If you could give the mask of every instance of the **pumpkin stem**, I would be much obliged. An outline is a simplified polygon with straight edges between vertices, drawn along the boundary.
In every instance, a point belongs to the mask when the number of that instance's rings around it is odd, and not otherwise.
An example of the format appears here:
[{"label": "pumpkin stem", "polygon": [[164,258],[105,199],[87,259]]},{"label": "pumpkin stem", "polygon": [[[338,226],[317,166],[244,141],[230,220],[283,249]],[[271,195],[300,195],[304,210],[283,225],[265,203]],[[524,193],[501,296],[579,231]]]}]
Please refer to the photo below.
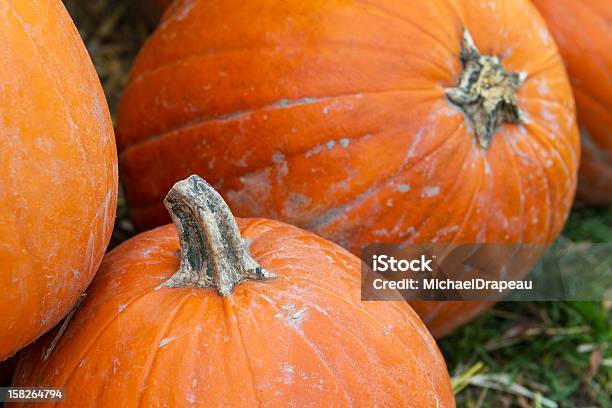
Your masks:
[{"label": "pumpkin stem", "polygon": [[452,88],[446,88],[445,93],[450,102],[460,107],[469,119],[477,139],[482,148],[486,149],[493,134],[497,132],[503,123],[524,124],[524,118],[518,106],[516,91],[526,78],[526,73],[507,72],[496,56],[482,55],[476,47],[468,31],[464,29],[462,46],[460,57],[463,69],[458,85]]},{"label": "pumpkin stem", "polygon": [[248,245],[242,237],[232,213],[223,199],[212,186],[197,175],[192,175],[187,179],[177,182],[168,193],[164,201],[178,232],[180,243],[180,268],[164,285],[172,287],[194,286],[202,288],[215,288],[221,296],[229,296],[235,285],[247,279],[258,280],[274,278],[276,275],[262,268],[248,253]]}]

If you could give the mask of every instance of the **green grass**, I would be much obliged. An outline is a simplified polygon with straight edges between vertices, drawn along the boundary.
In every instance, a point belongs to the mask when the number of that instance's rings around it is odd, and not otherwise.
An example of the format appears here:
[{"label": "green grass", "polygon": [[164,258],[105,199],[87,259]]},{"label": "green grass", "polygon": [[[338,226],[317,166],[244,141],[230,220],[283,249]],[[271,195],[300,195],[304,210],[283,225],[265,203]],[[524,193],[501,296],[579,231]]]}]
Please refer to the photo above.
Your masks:
[{"label": "green grass", "polygon": [[[545,407],[549,406],[570,407],[612,407],[612,350],[610,326],[610,306],[602,303],[554,302],[523,303],[500,303],[490,311],[441,341],[440,345],[451,373],[459,407]],[[104,86],[112,113],[116,113],[118,103],[131,63],[147,34],[147,27],[135,8],[133,1],[109,0],[64,0],[84,39]],[[594,209],[578,205],[573,209],[563,234],[565,238],[577,242],[612,242],[612,209]],[[132,236],[134,232],[127,218],[127,207],[121,196],[117,222],[111,247]]]},{"label": "green grass", "polygon": [[[439,342],[453,379],[458,407],[503,407],[507,406],[532,407],[545,406],[574,407],[612,407],[612,359],[611,302],[503,302],[496,305],[494,309]],[[564,238],[577,242],[612,242],[612,208],[596,209],[575,205],[563,233]]]}]

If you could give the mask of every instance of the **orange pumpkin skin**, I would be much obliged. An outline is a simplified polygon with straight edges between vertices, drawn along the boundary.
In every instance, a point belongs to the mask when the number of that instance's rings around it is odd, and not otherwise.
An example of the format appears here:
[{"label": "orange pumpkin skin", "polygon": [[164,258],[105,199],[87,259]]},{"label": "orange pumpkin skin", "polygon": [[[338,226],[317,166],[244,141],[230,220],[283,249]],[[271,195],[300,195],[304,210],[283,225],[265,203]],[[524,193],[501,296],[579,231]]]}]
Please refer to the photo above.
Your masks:
[{"label": "orange pumpkin skin", "polygon": [[579,174],[578,198],[587,203],[604,205],[612,203],[612,60],[609,50],[612,39],[612,29],[610,25],[612,18],[612,9],[608,0],[595,0],[572,1],[568,0],[532,0],[545,19],[556,41],[568,71],[576,100],[578,119],[581,129],[583,152]]},{"label": "orange pumpkin skin", "polygon": [[237,285],[231,295],[223,298],[211,289],[158,287],[176,271],[179,264],[177,230],[170,224],[141,234],[119,246],[106,256],[82,304],[47,361],[41,361],[40,357],[52,335],[38,342],[21,354],[13,386],[41,385],[64,387],[70,406],[128,407],[139,406],[304,406],[314,403],[318,406],[365,406],[454,407],[454,401],[445,364],[432,337],[418,317],[405,302],[360,302],[359,259],[339,247],[312,234],[279,222],[261,219],[237,220],[243,236],[250,244],[250,253],[260,264],[278,275],[276,279],[264,282],[246,281]]},{"label": "orange pumpkin skin", "polygon": [[77,31],[60,1],[22,0],[7,0],[0,5],[0,36],[3,44],[0,48],[0,177],[0,288],[0,360],[5,359],[55,325],[70,309],[92,279],[109,242],[114,220],[118,180],[115,143],[112,126],[104,95],[95,71]]},{"label": "orange pumpkin skin", "polygon": [[[282,220],[312,231],[356,253],[369,242],[551,242],[560,232],[574,197],[579,150],[574,101],[561,59],[541,17],[528,1],[436,1],[408,2],[396,0],[307,2],[299,1],[206,1],[176,2],[138,57],[121,104],[118,123],[120,163],[134,222],[142,229],[168,222],[161,200],[173,182],[195,172],[214,183],[237,216],[262,216]],[[485,54],[500,56],[507,71],[527,73],[526,81],[518,88],[518,105],[527,118],[522,126],[505,124],[492,137],[486,150],[480,147],[463,112],[447,100],[444,90],[456,86],[463,69],[459,59],[463,26],[470,32],[478,48]],[[457,315],[449,310],[458,306],[433,304],[418,305],[420,314],[435,335],[442,335],[487,305],[462,305],[470,310]],[[445,322],[442,329],[434,321]]]}]

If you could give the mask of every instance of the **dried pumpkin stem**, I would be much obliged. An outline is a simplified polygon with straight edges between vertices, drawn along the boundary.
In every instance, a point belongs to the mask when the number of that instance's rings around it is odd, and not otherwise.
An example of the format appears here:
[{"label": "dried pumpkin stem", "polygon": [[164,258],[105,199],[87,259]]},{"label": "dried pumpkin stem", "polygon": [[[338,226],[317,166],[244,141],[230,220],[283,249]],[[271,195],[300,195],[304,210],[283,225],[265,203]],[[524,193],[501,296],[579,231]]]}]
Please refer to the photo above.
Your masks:
[{"label": "dried pumpkin stem", "polygon": [[506,72],[498,57],[482,55],[476,47],[468,31],[464,30],[463,40],[460,58],[463,69],[458,85],[444,90],[450,102],[460,107],[469,119],[476,137],[482,148],[486,149],[492,137],[499,129],[503,123],[519,124],[524,123],[524,117],[518,106],[516,91],[526,78],[526,73]]},{"label": "dried pumpkin stem", "polygon": [[166,286],[174,287],[193,286],[204,288],[215,288],[221,296],[229,296],[235,285],[247,279],[258,280],[273,278],[274,274],[262,268],[248,253],[248,245],[241,236],[235,220],[226,203],[213,187],[197,175],[193,175],[175,184],[165,198],[164,203],[170,214],[178,232],[180,243],[180,266],[178,271],[166,282]]}]

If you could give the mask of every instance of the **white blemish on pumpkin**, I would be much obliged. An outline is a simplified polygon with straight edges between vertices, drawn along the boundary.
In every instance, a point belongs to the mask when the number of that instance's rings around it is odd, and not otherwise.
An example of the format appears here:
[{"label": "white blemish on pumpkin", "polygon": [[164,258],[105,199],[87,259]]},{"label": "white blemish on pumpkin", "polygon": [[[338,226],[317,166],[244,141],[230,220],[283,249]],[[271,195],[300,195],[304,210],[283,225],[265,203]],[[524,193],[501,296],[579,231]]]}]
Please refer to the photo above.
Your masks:
[{"label": "white blemish on pumpkin", "polygon": [[457,231],[459,228],[458,224],[453,226],[445,227],[438,229],[436,236],[441,236]]},{"label": "white blemish on pumpkin", "polygon": [[397,186],[397,190],[402,193],[404,193],[410,191],[410,186],[407,184],[400,184]]},{"label": "white blemish on pumpkin", "polygon": [[543,81],[540,81],[537,88],[539,94],[543,96],[548,94],[549,90],[549,88],[547,82]]},{"label": "white blemish on pumpkin", "polygon": [[159,347],[162,347],[168,344],[177,339],[177,337],[175,336],[171,337],[167,337],[162,339],[159,344]]},{"label": "white blemish on pumpkin", "polygon": [[551,40],[548,32],[544,27],[540,27],[538,30],[538,35],[539,33],[540,38],[545,44],[549,44]]},{"label": "white blemish on pumpkin", "polygon": [[488,161],[485,157],[484,162],[484,170],[486,175],[490,175],[491,173],[491,169]]},{"label": "white blemish on pumpkin", "polygon": [[349,146],[350,142],[351,141],[347,138],[342,138],[339,140],[339,144],[343,147],[345,148]]},{"label": "white blemish on pumpkin", "polygon": [[272,155],[272,162],[277,164],[281,163],[285,161],[285,156],[282,152],[278,151]]},{"label": "white blemish on pumpkin", "polygon": [[281,380],[283,384],[293,384],[294,382],[294,367],[288,363],[283,363],[281,370],[283,375]]},{"label": "white blemish on pumpkin", "polygon": [[118,313],[122,313],[126,308],[128,304],[127,303],[125,304],[119,305],[118,308]]},{"label": "white blemish on pumpkin", "polygon": [[335,145],[336,144],[335,140],[331,140],[327,142],[326,145],[328,149],[332,149]]},{"label": "white blemish on pumpkin", "polygon": [[557,121],[555,117],[548,109],[544,108],[543,107],[540,111],[541,116],[545,119],[545,120],[554,130],[558,132],[559,131],[559,127]]},{"label": "white blemish on pumpkin", "polygon": [[290,193],[285,201],[284,208],[284,214],[290,218],[297,217],[306,209],[306,207],[310,204],[312,200],[311,198],[303,194],[293,192]]},{"label": "white blemish on pumpkin", "polygon": [[229,201],[243,205],[249,205],[254,213],[263,213],[265,202],[270,195],[271,187],[270,175],[267,171],[263,170],[240,177],[240,181],[243,186],[240,190],[230,190],[227,194]]},{"label": "white blemish on pumpkin", "polygon": [[438,186],[432,186],[430,187],[426,187],[422,190],[421,197],[432,197],[437,196],[440,192],[440,187]]},{"label": "white blemish on pumpkin", "polygon": [[[279,308],[283,311],[287,313],[284,320],[288,325],[298,329],[307,314],[308,308],[304,307],[301,309],[296,311],[295,305],[292,302],[291,304],[283,305]],[[275,318],[279,319],[283,317],[282,313],[280,313],[275,316]]]},{"label": "white blemish on pumpkin", "polygon": [[407,153],[407,157],[414,157],[414,152],[419,143],[421,142],[424,131],[423,129],[419,129],[416,133],[414,137],[414,139]]},{"label": "white blemish on pumpkin", "polygon": [[394,326],[390,324],[388,324],[384,326],[385,328],[383,335],[388,336],[392,334],[392,331]]},{"label": "white blemish on pumpkin", "polygon": [[391,207],[393,206],[393,200],[391,199],[387,199],[386,204],[386,206],[390,208]]}]

